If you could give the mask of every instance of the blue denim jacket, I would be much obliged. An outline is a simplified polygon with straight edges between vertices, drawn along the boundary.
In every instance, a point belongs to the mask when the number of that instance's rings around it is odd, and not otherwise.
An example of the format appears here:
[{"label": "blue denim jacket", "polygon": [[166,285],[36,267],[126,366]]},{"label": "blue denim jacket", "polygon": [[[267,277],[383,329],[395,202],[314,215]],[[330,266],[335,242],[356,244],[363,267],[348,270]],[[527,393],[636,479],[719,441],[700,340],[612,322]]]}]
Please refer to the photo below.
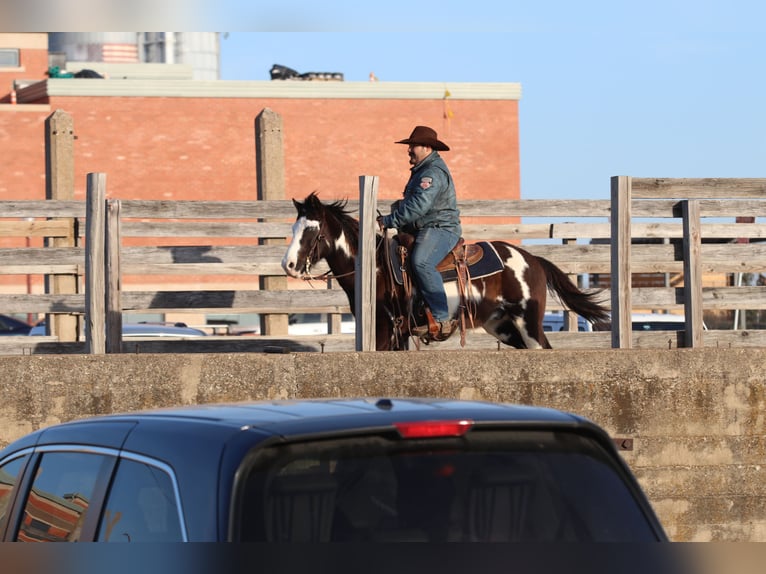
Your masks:
[{"label": "blue denim jacket", "polygon": [[383,223],[386,228],[395,228],[415,234],[422,228],[431,227],[445,228],[460,236],[462,232],[457,205],[456,193],[452,177],[446,164],[437,151],[433,152],[417,165],[411,168],[411,176],[405,188],[403,199],[395,204],[391,214],[384,216]]}]

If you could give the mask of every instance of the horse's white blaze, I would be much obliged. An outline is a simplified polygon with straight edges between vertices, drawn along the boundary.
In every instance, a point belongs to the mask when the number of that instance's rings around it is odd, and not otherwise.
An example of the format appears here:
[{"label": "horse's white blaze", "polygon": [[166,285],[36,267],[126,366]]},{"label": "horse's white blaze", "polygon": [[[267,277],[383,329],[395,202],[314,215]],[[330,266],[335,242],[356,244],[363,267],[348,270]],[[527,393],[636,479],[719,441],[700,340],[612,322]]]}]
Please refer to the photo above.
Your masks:
[{"label": "horse's white blaze", "polygon": [[304,217],[299,217],[292,226],[292,240],[282,260],[281,264],[283,269],[289,276],[296,277],[300,277],[302,273],[302,269],[297,269],[297,261],[303,233],[308,229],[319,229],[321,222],[314,220],[308,220]]}]

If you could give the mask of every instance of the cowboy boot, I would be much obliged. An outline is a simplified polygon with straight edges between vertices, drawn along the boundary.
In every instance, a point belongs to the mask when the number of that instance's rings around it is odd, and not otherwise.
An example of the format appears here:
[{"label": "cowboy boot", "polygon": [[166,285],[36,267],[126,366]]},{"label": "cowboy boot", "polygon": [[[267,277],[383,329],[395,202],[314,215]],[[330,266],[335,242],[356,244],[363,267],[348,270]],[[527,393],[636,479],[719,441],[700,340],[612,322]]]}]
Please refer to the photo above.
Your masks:
[{"label": "cowboy boot", "polygon": [[432,340],[439,342],[445,341],[454,333],[457,328],[458,324],[457,320],[451,319],[452,320],[443,321],[438,323],[438,331],[434,334],[432,332]]}]

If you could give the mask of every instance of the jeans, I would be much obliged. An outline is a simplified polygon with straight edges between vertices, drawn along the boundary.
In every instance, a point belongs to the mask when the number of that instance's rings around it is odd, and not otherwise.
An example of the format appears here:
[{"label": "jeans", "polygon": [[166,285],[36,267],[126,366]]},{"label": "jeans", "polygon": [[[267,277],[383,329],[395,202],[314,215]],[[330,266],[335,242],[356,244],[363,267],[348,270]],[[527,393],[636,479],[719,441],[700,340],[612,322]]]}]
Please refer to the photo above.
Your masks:
[{"label": "jeans", "polygon": [[412,265],[421,294],[426,304],[437,322],[444,321],[450,319],[447,299],[441,274],[436,270],[436,266],[452,249],[458,242],[460,235],[447,229],[427,227],[420,230],[417,235],[412,254]]}]

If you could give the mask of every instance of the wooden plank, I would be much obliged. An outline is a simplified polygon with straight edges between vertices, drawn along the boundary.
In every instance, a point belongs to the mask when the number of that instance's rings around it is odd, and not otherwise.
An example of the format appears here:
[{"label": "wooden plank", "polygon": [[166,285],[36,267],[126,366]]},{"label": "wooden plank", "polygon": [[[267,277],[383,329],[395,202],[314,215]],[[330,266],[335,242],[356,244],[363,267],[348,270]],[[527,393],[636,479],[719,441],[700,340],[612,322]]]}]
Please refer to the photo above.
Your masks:
[{"label": "wooden plank", "polygon": [[84,265],[57,265],[21,264],[19,265],[0,265],[0,275],[36,275],[61,274],[75,274],[79,275],[84,273]]},{"label": "wooden plank", "polygon": [[122,236],[127,237],[197,237],[201,238],[218,237],[263,237],[283,239],[292,235],[292,223],[258,222],[218,222],[160,220],[162,221],[122,221]]},{"label": "wooden plank", "polygon": [[732,286],[728,287],[703,288],[702,293],[703,307],[706,309],[746,309],[761,310],[766,309],[766,287],[762,286],[741,286],[739,287]]},{"label": "wooden plank", "polygon": [[[460,199],[459,204],[461,218],[470,217],[571,217],[608,217],[610,212],[610,204],[608,200],[579,200],[575,202],[569,200],[474,200]],[[349,207],[356,208],[356,206],[349,201]]]},{"label": "wooden plank", "polygon": [[109,199],[106,203],[104,260],[105,306],[105,353],[119,353],[122,349],[122,310],[121,231],[121,200]]},{"label": "wooden plank", "polygon": [[683,207],[684,233],[683,247],[684,253],[684,300],[686,331],[686,338],[685,343],[687,347],[697,348],[702,346],[703,315],[702,296],[701,242],[699,204],[694,200],[684,201]]},{"label": "wooden plank", "polygon": [[0,294],[0,307],[4,313],[9,314],[46,313],[61,313],[84,314],[85,308],[85,298],[84,294],[57,295],[49,294]]},{"label": "wooden plank", "polygon": [[707,200],[703,199],[699,199],[700,211],[702,217],[738,217],[744,215],[759,217],[766,217],[766,201],[761,197],[756,196],[756,198],[752,200],[724,199]]},{"label": "wooden plank", "polygon": [[[705,310],[731,310],[744,308],[757,310],[766,309],[766,287],[760,286],[746,286],[738,287],[731,286],[727,287],[702,287],[702,305]],[[673,287],[665,288],[633,288],[632,308],[673,309],[683,309],[684,295],[683,288]]]},{"label": "wooden plank", "polygon": [[284,219],[294,221],[297,213],[290,199],[270,200],[266,199],[249,201],[223,201],[147,200],[123,200],[121,209],[124,218],[154,218],[203,219]]},{"label": "wooden plank", "polygon": [[131,354],[150,353],[226,353],[245,352],[254,353],[313,352],[350,352],[354,350],[354,335],[323,335],[321,336],[285,337],[275,336],[256,336],[200,337],[192,339],[149,339],[139,340],[135,338],[130,338],[123,341],[122,346],[122,352]]},{"label": "wooden plank", "polygon": [[703,336],[705,347],[728,348],[751,347],[766,347],[766,330],[741,330],[737,331],[729,330],[718,330],[716,331],[706,331]]},{"label": "wooden plank", "polygon": [[759,199],[766,196],[766,178],[632,178],[632,195],[633,199],[644,198],[750,198]]},{"label": "wooden plank", "polygon": [[31,247],[29,248],[0,248],[0,266],[11,265],[19,265],[23,263],[31,265],[83,265],[85,258],[85,250],[81,247],[49,247],[37,248]]},{"label": "wooden plank", "polygon": [[[766,267],[766,244],[753,243],[749,244],[703,244],[701,246],[701,264],[703,273],[762,272]],[[525,245],[521,246],[532,254],[547,258],[569,273],[581,272],[602,273],[609,273],[609,256],[606,252],[611,248],[607,245]],[[664,244],[633,244],[631,248],[631,273],[683,273],[682,247]]]},{"label": "wooden plank", "polygon": [[[611,226],[607,223],[562,223],[540,224],[468,224],[463,225],[464,236],[468,241],[501,239],[514,240],[523,239],[565,239],[576,238],[583,240],[598,238],[611,238]],[[746,238],[761,239],[766,238],[766,225],[733,223],[707,223],[701,221],[701,236],[707,239],[717,238],[724,239]],[[632,237],[638,239],[683,238],[682,220],[673,223],[645,222],[633,222],[631,228]]]},{"label": "wooden plank", "polygon": [[86,354],[105,354],[106,350],[105,330],[106,332],[105,319],[106,312],[105,303],[105,253],[106,211],[105,207],[106,187],[106,173],[88,173],[87,178],[86,200],[87,206],[86,217],[88,238],[85,263],[86,273],[85,303],[86,309],[85,318]]},{"label": "wooden plank", "polygon": [[[494,217],[498,218],[519,217],[539,217],[551,220],[555,218],[609,218],[611,211],[610,200],[462,200],[460,203],[461,217]],[[766,202],[757,193],[750,199],[700,199],[701,217],[735,217],[744,214],[761,217],[766,216]],[[634,193],[631,202],[631,210],[635,218],[680,218],[679,207],[677,199],[637,199]],[[349,208],[357,209],[353,202],[349,202]]]},{"label": "wooden plank", "polygon": [[211,263],[259,263],[265,261],[279,264],[287,248],[287,244],[275,245],[245,245],[227,246],[202,244],[191,246],[122,246],[121,253],[123,263],[128,264]]},{"label": "wooden plank", "polygon": [[377,197],[379,180],[377,176],[359,176],[360,218],[357,257],[355,267],[355,304],[354,315],[356,319],[356,351],[374,351],[376,347],[375,320],[376,292],[376,251],[375,246],[377,230]]},{"label": "wooden plank", "polygon": [[0,213],[2,213],[4,218],[85,218],[85,201],[65,200],[58,199],[52,200],[22,200],[16,201],[12,200],[0,201]]},{"label": "wooden plank", "polygon": [[[285,199],[285,173],[282,117],[269,108],[264,108],[255,119],[256,163],[256,181],[259,200],[274,200]],[[257,230],[261,245],[281,245],[284,251],[284,238],[292,235],[291,223],[280,225],[265,221],[259,225],[273,227],[275,231]],[[288,313],[270,315],[260,314],[260,332],[267,335],[286,335],[288,331]],[[287,290],[287,280],[282,270],[272,276],[259,276],[259,289],[264,290]],[[295,216],[294,205],[291,213],[293,221]]]},{"label": "wooden plank", "polygon": [[57,219],[44,221],[36,220],[14,221],[0,221],[0,237],[59,237],[68,238],[74,241],[74,220],[70,219]]},{"label": "wooden plank", "polygon": [[[253,262],[249,264],[239,263],[230,264],[226,263],[208,263],[186,264],[177,263],[159,264],[123,264],[123,275],[182,275],[193,276],[216,275],[251,275],[258,276],[263,275],[284,277],[284,272],[278,262]],[[325,266],[312,267],[312,271],[318,274]]]},{"label": "wooden plank", "polygon": [[[0,355],[28,355],[51,354],[55,355],[66,354],[84,354],[85,350],[85,341],[67,342],[59,342],[50,337],[28,337],[18,341],[8,341],[0,340]],[[10,339],[10,337],[2,337],[2,339]]]},{"label": "wooden plank", "polygon": [[632,235],[631,224],[631,181],[629,177],[619,176],[611,179],[611,274],[611,290],[612,346],[616,348],[631,348],[632,334],[630,317],[631,313],[632,288],[631,279],[632,266],[631,255],[631,239]]},{"label": "wooden plank", "polygon": [[313,290],[259,291],[234,290],[230,291],[122,291],[123,310],[134,312],[145,312],[161,310],[170,311],[187,311],[191,310],[210,313],[220,313],[222,309],[235,309],[240,313],[283,313],[287,308],[292,313],[350,313],[348,299],[342,290],[317,289]]},{"label": "wooden plank", "polygon": [[762,239],[766,238],[766,225],[754,223],[724,223],[706,224],[703,220],[700,225],[700,232],[702,237],[707,239],[711,238],[728,239],[734,240],[738,238],[743,238]]},{"label": "wooden plank", "polygon": [[[284,219],[287,223],[295,220],[295,211],[290,199],[282,200],[247,201],[178,201],[152,200],[123,200],[122,210],[126,219],[197,219],[201,220],[218,219],[250,220],[265,219]],[[608,218],[610,214],[610,200],[461,200],[460,205],[462,217],[482,217],[505,218],[515,217],[568,218]],[[60,217],[83,218],[85,214],[85,202],[72,200],[7,200],[0,202],[0,211],[4,218],[55,218]],[[766,217],[766,201],[756,193],[745,199],[739,198],[715,199],[700,199],[701,217],[736,217],[744,214],[759,217]],[[678,201],[671,199],[636,199],[635,193],[632,205],[633,216],[638,218],[677,217]],[[349,199],[347,207],[354,213],[358,213],[358,201]],[[379,207],[382,211],[390,208],[391,200],[379,200]]]}]

